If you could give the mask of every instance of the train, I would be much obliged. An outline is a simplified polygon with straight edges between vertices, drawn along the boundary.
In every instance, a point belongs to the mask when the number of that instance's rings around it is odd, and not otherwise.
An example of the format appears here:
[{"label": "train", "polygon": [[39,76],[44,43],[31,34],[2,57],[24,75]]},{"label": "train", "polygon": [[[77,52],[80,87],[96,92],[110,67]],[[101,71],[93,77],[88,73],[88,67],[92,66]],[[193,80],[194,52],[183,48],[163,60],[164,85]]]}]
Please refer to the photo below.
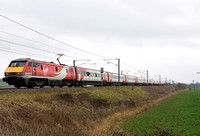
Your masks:
[{"label": "train", "polygon": [[131,75],[121,74],[120,75],[120,82],[118,82],[118,73],[109,72],[105,71],[98,70],[86,68],[72,66],[60,64],[56,64],[52,62],[48,62],[36,60],[28,58],[19,58],[21,59],[16,59],[12,61],[11,62],[4,73],[4,77],[5,76],[2,80],[10,85],[14,85],[17,88],[23,87],[32,88],[37,86],[41,88],[45,86],[55,87],[56,86],[61,87],[65,86],[72,87],[76,87],[89,85],[94,86],[116,86],[120,84],[121,86],[144,85],[160,85],[164,84],[158,81],[154,80],[148,80],[144,78]]}]

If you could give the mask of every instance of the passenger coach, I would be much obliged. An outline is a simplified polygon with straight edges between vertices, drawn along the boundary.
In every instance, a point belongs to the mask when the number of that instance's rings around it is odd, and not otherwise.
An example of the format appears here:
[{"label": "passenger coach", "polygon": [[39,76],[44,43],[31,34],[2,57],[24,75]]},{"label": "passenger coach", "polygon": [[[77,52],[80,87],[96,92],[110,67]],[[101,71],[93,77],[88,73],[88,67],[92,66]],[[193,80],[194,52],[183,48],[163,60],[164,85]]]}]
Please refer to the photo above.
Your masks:
[{"label": "passenger coach", "polygon": [[[118,73],[106,72],[101,73],[100,70],[88,69],[89,68],[74,67],[66,65],[59,65],[52,62],[47,62],[35,60],[29,58],[25,58],[23,59],[17,59],[12,61],[9,65],[5,72],[5,77],[2,79],[10,85],[14,85],[16,88],[25,87],[32,88],[36,86],[42,87],[47,86],[53,87],[56,86],[62,87],[65,86],[72,87],[88,85],[101,86],[101,85],[105,86],[109,86],[118,85]],[[159,82],[154,80],[149,80],[148,84],[145,78],[140,78],[135,76],[129,75],[125,75],[121,74],[120,77],[120,85],[155,85],[159,85]]]}]

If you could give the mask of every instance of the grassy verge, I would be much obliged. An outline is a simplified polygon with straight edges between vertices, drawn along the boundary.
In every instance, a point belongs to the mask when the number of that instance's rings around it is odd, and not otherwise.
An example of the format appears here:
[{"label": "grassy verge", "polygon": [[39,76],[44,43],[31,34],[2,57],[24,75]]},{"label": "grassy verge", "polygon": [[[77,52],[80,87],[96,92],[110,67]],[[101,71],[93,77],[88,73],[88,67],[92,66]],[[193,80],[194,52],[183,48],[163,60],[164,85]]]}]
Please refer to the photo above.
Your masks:
[{"label": "grassy verge", "polygon": [[162,104],[158,106],[154,109],[148,112],[147,112],[133,120],[130,121],[124,125],[124,131],[126,135],[198,135],[200,132],[199,128],[200,126],[199,122],[200,120],[199,111],[200,113],[200,91],[185,91],[178,94],[169,100]]},{"label": "grassy verge", "polygon": [[[23,136],[27,135],[32,136],[39,136],[43,135],[54,136],[58,135],[61,136],[86,136],[91,135],[95,136],[100,135],[110,135],[112,132],[109,125],[109,121],[107,122],[107,118],[113,115],[130,109],[134,109],[135,107],[139,107],[151,101],[176,91],[175,87],[166,86],[162,87],[134,87],[112,88],[100,88],[86,89],[75,91],[62,91],[64,92],[59,91],[42,93],[0,94],[0,135],[19,136]],[[115,118],[111,121],[115,123]],[[107,126],[106,128],[101,126]]]}]

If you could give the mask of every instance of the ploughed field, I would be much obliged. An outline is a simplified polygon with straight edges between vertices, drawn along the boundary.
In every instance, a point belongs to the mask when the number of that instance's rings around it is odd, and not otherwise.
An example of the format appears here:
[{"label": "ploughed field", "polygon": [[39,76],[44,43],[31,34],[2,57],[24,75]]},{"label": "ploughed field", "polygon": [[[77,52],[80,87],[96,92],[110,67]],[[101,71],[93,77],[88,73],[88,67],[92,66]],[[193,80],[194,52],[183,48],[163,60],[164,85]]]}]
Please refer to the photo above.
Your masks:
[{"label": "ploughed field", "polygon": [[167,101],[148,112],[147,112],[128,122],[124,125],[124,134],[127,135],[164,135],[168,136],[175,135],[179,135],[184,136],[182,135],[190,136],[199,135],[200,133],[200,90],[196,91],[184,91],[174,96]]}]

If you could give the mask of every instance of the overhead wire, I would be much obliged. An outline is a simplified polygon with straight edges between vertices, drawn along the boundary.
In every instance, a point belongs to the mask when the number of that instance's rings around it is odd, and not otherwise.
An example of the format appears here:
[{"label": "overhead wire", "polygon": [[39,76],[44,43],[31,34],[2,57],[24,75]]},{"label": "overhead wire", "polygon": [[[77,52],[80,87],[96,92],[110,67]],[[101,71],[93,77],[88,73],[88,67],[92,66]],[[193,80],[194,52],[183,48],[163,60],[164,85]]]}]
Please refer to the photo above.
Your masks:
[{"label": "overhead wire", "polygon": [[20,26],[30,30],[38,34],[50,39],[59,43],[67,46],[80,51],[93,55],[101,58],[106,58],[106,57],[92,53],[81,49],[68,44],[56,39],[52,37],[42,33],[34,29],[24,25],[23,24],[16,21],[3,15],[0,15],[0,17],[1,17],[10,21],[18,25],[20,25]]},{"label": "overhead wire", "polygon": [[140,70],[128,64],[123,61],[121,61],[121,62],[130,67],[133,69],[137,70],[138,71]]},{"label": "overhead wire", "polygon": [[88,57],[88,58],[90,57],[83,54],[78,53],[68,50],[67,50],[63,48],[57,47],[56,45],[56,47],[49,44],[44,43],[40,42],[30,39],[23,37],[18,35],[3,31],[0,31],[2,33],[16,37],[24,40],[30,41],[34,43],[38,43],[43,45],[49,47],[56,49],[58,49],[63,51],[63,50],[67,52],[72,52],[70,53],[76,54],[82,56]]},{"label": "overhead wire", "polygon": [[5,48],[1,48],[0,46],[0,51],[3,51],[13,53],[22,55],[35,57],[47,59],[50,59],[50,57],[42,55],[38,55],[40,56],[31,54],[30,53],[22,52],[18,50],[13,50],[15,49],[10,50]]},{"label": "overhead wire", "polygon": [[[16,45],[24,47],[33,49],[46,52],[53,54],[57,54],[57,53],[47,50],[34,47],[25,45],[23,44],[18,43],[5,40],[1,39],[0,40],[2,42],[6,42],[7,43]],[[81,59],[79,58],[67,55],[63,55],[66,57],[69,57],[77,59]]]},{"label": "overhead wire", "polygon": [[[3,15],[0,15],[0,17],[1,17],[14,23],[18,25],[34,32],[45,37],[57,42],[61,44],[65,45],[69,47],[83,52],[97,57],[107,59],[106,57],[92,53],[88,51],[86,51],[82,49],[78,48],[66,43],[56,39],[43,33],[36,30],[23,24],[16,21]],[[46,50],[33,47],[28,46],[21,44],[13,42],[8,41],[6,40],[0,39],[0,41],[5,42],[12,44],[19,45],[19,46],[23,46],[25,47],[34,49],[47,52],[55,54],[55,52],[50,51]],[[135,70],[139,71],[139,69],[135,68],[132,66],[128,64],[123,61],[121,61],[121,62]],[[71,56],[66,55],[64,56],[78,59],[80,59],[72,56]],[[55,48],[55,47],[48,45],[49,46],[53,48]],[[11,35],[16,36],[18,35],[14,35],[13,34]],[[17,36],[21,38],[23,37]],[[31,39],[27,39],[25,40],[29,40]],[[82,53],[81,56],[83,56]],[[108,62],[111,63],[113,62]],[[45,45],[44,43],[43,45]],[[3,50],[2,48],[1,50]],[[78,54],[77,52],[76,54]],[[115,65],[117,65],[116,63]]]},{"label": "overhead wire", "polygon": [[[36,33],[48,38],[62,44],[66,45],[70,47],[78,50],[92,55],[102,58],[106,58],[106,57],[92,53],[81,49],[73,46],[65,43],[54,38],[40,32],[27,26],[25,26],[25,25],[14,20],[3,15],[0,15],[1,17],[10,21],[25,28],[30,30]],[[21,36],[20,38],[22,38]]]}]

